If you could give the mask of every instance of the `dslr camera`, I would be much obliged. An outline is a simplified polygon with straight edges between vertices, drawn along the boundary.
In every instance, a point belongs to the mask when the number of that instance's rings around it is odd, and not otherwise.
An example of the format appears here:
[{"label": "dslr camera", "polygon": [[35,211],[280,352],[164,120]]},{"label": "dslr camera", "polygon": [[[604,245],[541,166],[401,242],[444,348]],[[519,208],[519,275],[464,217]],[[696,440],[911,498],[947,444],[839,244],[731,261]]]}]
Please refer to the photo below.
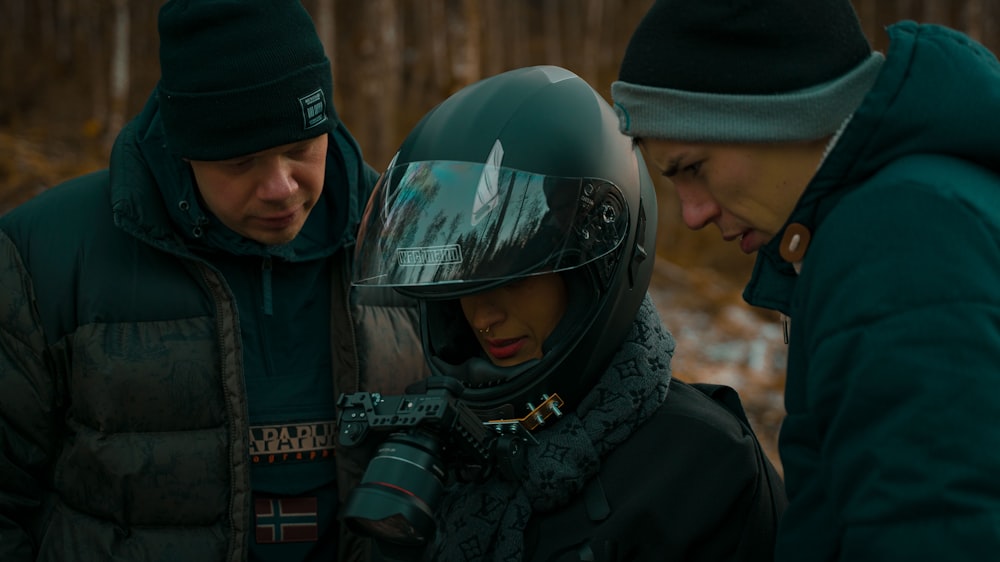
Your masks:
[{"label": "dslr camera", "polygon": [[520,480],[525,475],[526,447],[537,443],[531,432],[552,415],[559,416],[563,402],[556,394],[543,396],[539,406],[528,405],[531,412],[523,418],[484,421],[460,399],[463,388],[462,383],[452,377],[432,376],[427,379],[425,392],[391,396],[365,392],[341,395],[338,399],[338,440],[343,447],[357,447],[378,434],[383,438],[367,467],[360,483],[348,497],[343,512],[346,523],[355,532],[393,545],[416,547],[427,545],[435,533],[434,514],[438,506],[446,483],[451,478],[467,481],[483,479],[497,472],[505,479]]}]

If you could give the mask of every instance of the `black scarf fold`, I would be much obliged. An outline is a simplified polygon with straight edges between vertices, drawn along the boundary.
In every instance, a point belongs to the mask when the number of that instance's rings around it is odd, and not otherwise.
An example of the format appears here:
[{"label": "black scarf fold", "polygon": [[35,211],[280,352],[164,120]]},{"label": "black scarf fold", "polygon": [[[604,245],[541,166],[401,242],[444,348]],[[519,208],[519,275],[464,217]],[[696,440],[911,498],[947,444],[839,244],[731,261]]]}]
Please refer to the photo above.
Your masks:
[{"label": "black scarf fold", "polygon": [[655,413],[665,399],[671,376],[670,364],[675,345],[673,338],[662,324],[655,307],[647,294],[625,341],[613,358],[609,367],[576,409],[536,435],[539,444],[528,449],[528,477],[522,482],[506,481],[496,475],[484,482],[451,484],[447,490],[437,515],[437,541],[426,551],[425,560],[444,561],[499,561],[522,560],[524,556],[523,532],[533,513],[550,511],[568,503],[600,469],[601,459],[631,435],[637,427]]}]

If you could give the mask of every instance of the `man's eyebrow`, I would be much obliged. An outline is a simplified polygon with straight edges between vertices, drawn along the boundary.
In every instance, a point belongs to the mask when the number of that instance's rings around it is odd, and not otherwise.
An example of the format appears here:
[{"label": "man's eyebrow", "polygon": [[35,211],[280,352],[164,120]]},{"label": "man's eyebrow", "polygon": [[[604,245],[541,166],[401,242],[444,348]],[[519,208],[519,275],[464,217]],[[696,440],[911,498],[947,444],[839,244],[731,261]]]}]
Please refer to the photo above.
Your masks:
[{"label": "man's eyebrow", "polygon": [[678,173],[680,164],[682,157],[678,156],[668,161],[662,173],[662,176],[669,178],[673,177]]}]

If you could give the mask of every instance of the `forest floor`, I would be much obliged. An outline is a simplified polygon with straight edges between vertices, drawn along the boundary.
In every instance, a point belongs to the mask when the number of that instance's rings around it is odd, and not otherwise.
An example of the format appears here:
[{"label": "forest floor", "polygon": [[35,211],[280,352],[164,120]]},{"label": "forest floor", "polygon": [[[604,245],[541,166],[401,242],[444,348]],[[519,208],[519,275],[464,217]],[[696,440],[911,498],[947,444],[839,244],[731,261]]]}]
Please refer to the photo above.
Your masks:
[{"label": "forest floor", "polygon": [[[665,323],[677,340],[677,349],[672,364],[675,377],[690,382],[708,382],[732,386],[739,392],[749,419],[773,463],[780,470],[780,462],[777,452],[777,433],[784,415],[783,400],[785,353],[781,324],[777,314],[752,308],[742,301],[741,294],[744,279],[738,274],[724,274],[710,267],[682,265],[658,254],[650,291]],[[58,182],[105,166],[106,157],[93,135],[85,148],[78,143],[52,141],[51,137],[12,135],[0,130],[0,215]]]}]

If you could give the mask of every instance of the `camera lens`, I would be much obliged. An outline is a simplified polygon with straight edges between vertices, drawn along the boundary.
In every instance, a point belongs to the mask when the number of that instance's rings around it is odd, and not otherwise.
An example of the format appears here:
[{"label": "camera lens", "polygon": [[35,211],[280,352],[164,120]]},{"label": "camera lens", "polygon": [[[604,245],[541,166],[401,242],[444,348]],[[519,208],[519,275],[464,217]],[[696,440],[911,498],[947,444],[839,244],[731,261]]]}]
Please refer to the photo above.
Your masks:
[{"label": "camera lens", "polygon": [[414,430],[409,432],[393,434],[380,446],[365,472],[360,485],[352,492],[345,505],[344,516],[349,526],[356,532],[391,543],[403,545],[426,545],[434,535],[434,514],[443,489],[444,472],[440,454],[441,444],[432,436],[422,431]]}]

